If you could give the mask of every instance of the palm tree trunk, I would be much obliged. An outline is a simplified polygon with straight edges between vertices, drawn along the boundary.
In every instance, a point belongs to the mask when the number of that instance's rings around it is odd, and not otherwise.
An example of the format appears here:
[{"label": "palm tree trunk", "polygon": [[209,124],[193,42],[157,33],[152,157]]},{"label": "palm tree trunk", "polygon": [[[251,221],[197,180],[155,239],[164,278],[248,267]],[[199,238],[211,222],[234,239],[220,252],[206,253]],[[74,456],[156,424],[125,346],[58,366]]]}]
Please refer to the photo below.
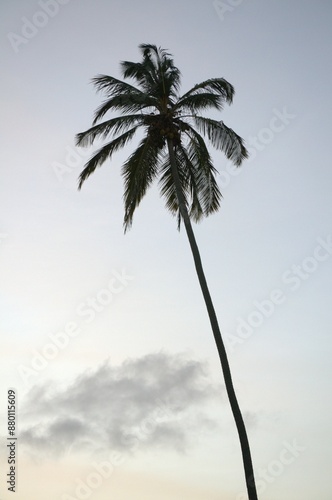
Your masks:
[{"label": "palm tree trunk", "polygon": [[229,364],[224,344],[222,338],[217,318],[205,277],[199,251],[194,234],[182,191],[176,164],[173,141],[168,139],[168,148],[174,182],[179,203],[179,208],[185,227],[192,252],[197,274],[205,302],[209,317],[222,368],[226,388],[230,404],[236,425],[241,446],[248,496],[248,500],[258,500],[255,482],[249,443],[246,430],[233,385]]}]

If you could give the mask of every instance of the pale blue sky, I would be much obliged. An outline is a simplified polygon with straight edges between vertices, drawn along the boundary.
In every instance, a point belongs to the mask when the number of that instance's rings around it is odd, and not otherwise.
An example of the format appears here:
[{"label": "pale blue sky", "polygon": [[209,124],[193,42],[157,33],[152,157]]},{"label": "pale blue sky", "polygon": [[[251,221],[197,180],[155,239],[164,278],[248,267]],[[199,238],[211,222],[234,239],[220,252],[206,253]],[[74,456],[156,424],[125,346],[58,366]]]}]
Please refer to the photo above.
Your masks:
[{"label": "pale blue sky", "polygon": [[[182,72],[182,91],[209,77],[223,77],[236,87],[235,103],[219,116],[245,139],[252,157],[236,172],[219,153],[212,151],[224,198],[220,212],[194,227],[210,287],[226,342],[240,403],[246,418],[261,500],[331,500],[331,399],[331,315],[330,298],[332,262],[330,135],[331,87],[331,4],[328,0],[188,2],[117,1],[96,0],[35,2],[18,0],[1,4],[2,111],[1,129],[2,163],[0,234],[1,296],[1,401],[4,408],[8,386],[18,389],[20,438],[18,500],[66,500],[79,497],[77,487],[90,478],[103,478],[90,489],[93,500],[123,499],[194,500],[242,500],[245,487],[236,431],[225,396],[217,355],[185,234],[176,230],[176,223],[166,211],[155,187],[149,192],[136,214],[132,230],[123,236],[122,182],[119,169],[135,143],[95,173],[78,193],[77,177],[84,164],[86,151],[75,149],[74,134],[88,128],[100,100],[89,81],[100,72],[120,78],[119,61],[139,59],[138,44],[153,43],[169,49]],[[102,461],[115,464],[108,477],[91,476]],[[1,470],[7,467],[6,446],[1,440]],[[0,479],[0,496],[7,499],[6,483]],[[1,434],[6,437],[5,414],[1,414]],[[97,300],[98,311],[93,311],[91,300]],[[124,433],[136,439],[124,441]]]}]

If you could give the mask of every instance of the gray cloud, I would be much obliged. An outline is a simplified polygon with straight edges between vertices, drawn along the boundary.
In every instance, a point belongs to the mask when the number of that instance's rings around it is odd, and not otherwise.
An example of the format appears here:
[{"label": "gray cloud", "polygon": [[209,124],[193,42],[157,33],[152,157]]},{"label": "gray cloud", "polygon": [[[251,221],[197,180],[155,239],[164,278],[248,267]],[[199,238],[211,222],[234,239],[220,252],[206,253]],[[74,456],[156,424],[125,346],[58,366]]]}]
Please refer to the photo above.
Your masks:
[{"label": "gray cloud", "polygon": [[21,412],[21,425],[20,442],[31,452],[36,452],[53,456],[63,454],[71,450],[91,452],[109,449],[127,452],[154,447],[167,447],[181,451],[185,451],[197,432],[204,431],[207,427],[214,428],[216,424],[202,412],[203,405],[216,397],[220,398],[223,392],[222,388],[211,384],[207,374],[206,366],[203,362],[191,360],[182,355],[170,355],[163,352],[127,360],[119,366],[112,366],[108,361],[94,371],[86,371],[65,388],[59,389],[54,383],[35,387],[29,393]]}]

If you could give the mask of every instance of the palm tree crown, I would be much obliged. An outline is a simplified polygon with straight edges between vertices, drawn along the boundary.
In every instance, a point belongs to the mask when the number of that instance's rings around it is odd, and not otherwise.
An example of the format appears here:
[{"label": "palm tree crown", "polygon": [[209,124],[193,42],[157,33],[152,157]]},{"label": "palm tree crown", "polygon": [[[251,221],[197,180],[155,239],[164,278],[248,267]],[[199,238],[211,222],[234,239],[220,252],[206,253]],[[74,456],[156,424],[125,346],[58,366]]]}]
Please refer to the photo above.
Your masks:
[{"label": "palm tree crown", "polygon": [[[118,150],[125,146],[140,128],[144,129],[144,134],[137,148],[123,165],[125,215],[124,220],[125,231],[131,226],[135,209],[140,203],[151,183],[157,178],[160,186],[160,191],[166,202],[166,206],[173,215],[178,215],[178,226],[182,217],[171,167],[167,141],[171,139],[184,201],[190,218],[197,223],[202,217],[217,211],[220,205],[221,194],[216,181],[216,171],[202,135],[206,136],[214,147],[223,151],[228,159],[238,166],[248,155],[242,139],[221,121],[217,121],[198,114],[210,108],[221,110],[225,102],[231,105],[234,94],[234,87],[223,78],[212,78],[196,85],[182,96],[179,95],[181,76],[179,69],[175,67],[171,55],[162,49],[150,44],[141,44],[142,62],[137,63],[126,61],[121,62],[123,78],[136,80],[136,87],[108,75],[99,75],[93,79],[96,89],[106,94],[106,99],[96,111],[92,127],[77,135],[77,145],[83,146],[92,145],[97,137],[105,138],[111,135],[112,139],[98,150],[86,164],[79,178],[79,189],[89,176]],[[120,116],[100,122],[108,111],[122,111]]]}]

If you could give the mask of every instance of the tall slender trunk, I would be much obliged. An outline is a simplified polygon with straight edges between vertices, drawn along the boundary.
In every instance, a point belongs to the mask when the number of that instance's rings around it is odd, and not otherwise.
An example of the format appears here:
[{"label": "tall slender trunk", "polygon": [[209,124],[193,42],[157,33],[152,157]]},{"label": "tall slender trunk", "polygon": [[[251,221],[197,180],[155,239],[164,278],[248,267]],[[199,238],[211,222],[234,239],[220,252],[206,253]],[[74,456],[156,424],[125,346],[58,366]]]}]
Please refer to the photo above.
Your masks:
[{"label": "tall slender trunk", "polygon": [[241,448],[248,495],[249,500],[258,500],[255,482],[249,443],[242,415],[239,406],[233,385],[230,368],[224,344],[222,338],[217,318],[208,287],[203,269],[199,251],[195,238],[182,191],[176,164],[173,141],[168,139],[168,147],[170,158],[172,172],[179,204],[180,213],[183,220],[190,245],[199,281],[208,313],[223,372],[226,389],[232,411],[238,432]]}]

